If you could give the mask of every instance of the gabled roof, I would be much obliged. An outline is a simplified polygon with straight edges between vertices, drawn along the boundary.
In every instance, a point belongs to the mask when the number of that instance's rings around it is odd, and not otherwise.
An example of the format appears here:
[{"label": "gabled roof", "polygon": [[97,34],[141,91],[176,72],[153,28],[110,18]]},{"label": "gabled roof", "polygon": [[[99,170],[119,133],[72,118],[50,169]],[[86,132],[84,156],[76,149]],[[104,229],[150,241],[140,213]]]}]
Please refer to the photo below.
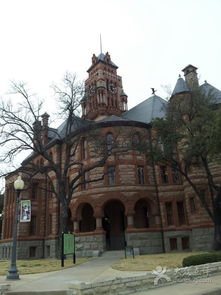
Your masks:
[{"label": "gabled roof", "polygon": [[203,94],[207,95],[211,95],[213,96],[215,101],[214,103],[216,103],[220,104],[221,102],[221,91],[216,88],[205,81],[205,83],[200,86],[200,90],[204,93]]},{"label": "gabled roof", "polygon": [[188,92],[190,91],[187,85],[185,80],[181,77],[179,77],[176,84],[172,94],[172,96],[176,94],[182,93],[184,92]]},{"label": "gabled roof", "polygon": [[134,107],[122,115],[122,117],[127,119],[144,123],[150,123],[156,118],[161,118],[165,116],[165,107],[167,103],[167,101],[158,96],[154,95],[149,98]]}]

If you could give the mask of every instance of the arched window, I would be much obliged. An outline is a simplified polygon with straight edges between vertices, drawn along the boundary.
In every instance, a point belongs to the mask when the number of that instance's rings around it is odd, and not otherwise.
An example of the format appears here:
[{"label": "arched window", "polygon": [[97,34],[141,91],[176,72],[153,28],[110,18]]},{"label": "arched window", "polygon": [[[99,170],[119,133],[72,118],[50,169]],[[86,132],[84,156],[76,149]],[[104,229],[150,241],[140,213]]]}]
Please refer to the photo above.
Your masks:
[{"label": "arched window", "polygon": [[107,133],[106,138],[106,143],[108,152],[112,152],[111,151],[113,147],[113,143],[114,141],[113,134],[112,133]]},{"label": "arched window", "polygon": [[81,219],[79,225],[80,232],[90,232],[95,230],[96,226],[96,221],[94,216],[94,212],[92,206],[89,204],[84,204],[84,205],[81,212]]}]

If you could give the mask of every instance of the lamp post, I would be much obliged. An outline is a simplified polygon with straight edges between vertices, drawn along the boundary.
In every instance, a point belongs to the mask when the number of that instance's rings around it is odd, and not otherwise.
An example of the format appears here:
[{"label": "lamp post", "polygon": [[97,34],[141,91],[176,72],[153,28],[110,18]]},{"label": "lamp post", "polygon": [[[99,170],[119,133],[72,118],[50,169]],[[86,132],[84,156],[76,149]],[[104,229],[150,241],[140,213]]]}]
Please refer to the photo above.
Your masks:
[{"label": "lamp post", "polygon": [[19,276],[16,264],[16,259],[17,241],[17,228],[18,218],[19,200],[20,194],[22,190],[24,187],[24,181],[22,180],[20,174],[17,179],[14,183],[14,188],[16,192],[16,197],[15,210],[13,224],[13,240],[11,256],[11,263],[10,267],[8,271],[7,279],[13,280],[14,279],[19,279]]}]

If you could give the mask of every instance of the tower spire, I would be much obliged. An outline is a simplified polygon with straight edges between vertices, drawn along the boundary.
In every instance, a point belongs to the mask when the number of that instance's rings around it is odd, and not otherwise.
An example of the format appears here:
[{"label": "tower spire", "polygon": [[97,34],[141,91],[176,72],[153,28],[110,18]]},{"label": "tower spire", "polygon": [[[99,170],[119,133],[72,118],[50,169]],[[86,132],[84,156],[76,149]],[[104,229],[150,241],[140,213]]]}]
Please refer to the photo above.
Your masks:
[{"label": "tower spire", "polygon": [[100,53],[102,53],[102,38],[100,33]]}]

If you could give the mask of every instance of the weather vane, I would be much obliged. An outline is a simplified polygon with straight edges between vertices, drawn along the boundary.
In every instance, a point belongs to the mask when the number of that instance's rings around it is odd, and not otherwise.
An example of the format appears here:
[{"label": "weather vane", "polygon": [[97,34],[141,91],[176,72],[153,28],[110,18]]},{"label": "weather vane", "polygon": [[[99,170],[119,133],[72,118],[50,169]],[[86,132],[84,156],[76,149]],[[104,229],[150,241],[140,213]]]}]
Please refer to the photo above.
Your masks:
[{"label": "weather vane", "polygon": [[154,94],[155,96],[155,92],[158,91],[153,88],[151,88],[153,96]]}]

